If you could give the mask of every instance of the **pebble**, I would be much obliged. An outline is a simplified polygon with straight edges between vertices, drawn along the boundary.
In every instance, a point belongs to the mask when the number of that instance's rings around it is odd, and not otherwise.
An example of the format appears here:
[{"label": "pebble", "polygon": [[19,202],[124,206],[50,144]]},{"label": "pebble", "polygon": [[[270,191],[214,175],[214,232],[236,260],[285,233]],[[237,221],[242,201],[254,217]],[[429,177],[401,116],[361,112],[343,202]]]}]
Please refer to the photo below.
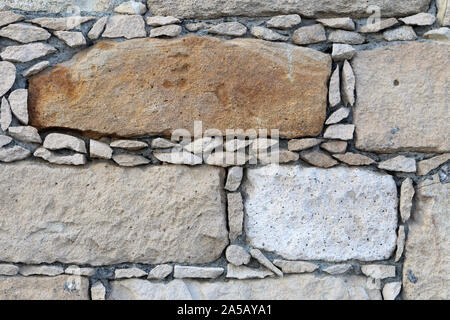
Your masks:
[{"label": "pebble", "polygon": [[89,39],[94,40],[98,39],[100,37],[104,30],[108,19],[108,17],[103,17],[96,21],[90,30],[88,34]]},{"label": "pebble", "polygon": [[90,139],[90,157],[92,158],[107,159],[111,159],[112,157],[113,151],[111,147],[108,144],[98,141]]},{"label": "pebble", "polygon": [[41,147],[36,150],[35,151],[33,155],[36,157],[41,158],[51,163],[65,165],[85,165],[87,162],[86,155],[77,153],[72,155],[60,155],[56,153],[46,149],[42,147]]},{"label": "pebble", "polygon": [[398,295],[400,292],[402,287],[402,283],[400,282],[392,282],[385,284],[382,291],[383,299],[386,300],[395,300]]},{"label": "pebble", "polygon": [[9,127],[12,121],[12,116],[11,109],[9,103],[5,97],[3,97],[1,102],[0,113],[0,126],[3,131],[6,131]]},{"label": "pebble", "polygon": [[325,124],[328,125],[339,123],[341,121],[345,119],[349,116],[350,112],[350,108],[344,107],[341,108],[331,114],[326,121]]},{"label": "pebble", "polygon": [[323,139],[315,138],[305,138],[303,139],[292,139],[288,141],[288,150],[293,151],[300,151],[304,150],[309,149],[318,145],[322,142],[323,142]]},{"label": "pebble", "polygon": [[57,49],[50,45],[46,43],[42,43],[34,43],[16,46],[8,46],[2,51],[0,55],[3,60],[11,61],[12,62],[23,63],[31,61],[48,55],[57,52]]},{"label": "pebble", "polygon": [[121,154],[117,155],[114,155],[112,158],[118,165],[126,167],[131,167],[149,164],[150,160],[140,155],[130,154]]},{"label": "pebble", "polygon": [[67,267],[64,271],[65,274],[75,275],[82,276],[86,276],[90,277],[94,275],[95,273],[95,269],[93,268],[85,267],[81,267],[74,265]]},{"label": "pebble", "polygon": [[362,44],[366,41],[364,36],[356,32],[349,31],[343,30],[334,30],[329,33],[328,38],[328,42],[356,45]]},{"label": "pebble", "polygon": [[64,269],[62,267],[56,266],[49,266],[45,265],[35,266],[30,265],[28,266],[24,266],[20,267],[19,272],[21,275],[26,276],[39,275],[52,276],[56,276],[64,273]]},{"label": "pebble", "polygon": [[352,68],[349,62],[346,60],[344,63],[342,71],[342,80],[341,84],[342,86],[341,88],[343,101],[345,106],[350,103],[350,106],[353,106],[355,101],[355,94],[354,96],[355,89],[356,79]]},{"label": "pebble", "polygon": [[224,273],[224,269],[220,267],[204,267],[184,266],[176,265],[174,268],[174,278],[180,279],[187,278],[213,279],[218,277]]},{"label": "pebble", "polygon": [[321,151],[304,151],[300,153],[300,158],[311,165],[323,168],[329,168],[337,165],[340,163],[327,154]]},{"label": "pebble", "polygon": [[232,192],[236,191],[239,187],[241,183],[243,176],[243,168],[238,166],[236,166],[229,169],[225,186],[225,190]]},{"label": "pebble", "polygon": [[160,161],[163,162],[174,164],[196,165],[200,165],[203,161],[202,157],[193,154],[185,151],[173,151],[171,152],[155,152],[154,151],[153,156]]},{"label": "pebble", "polygon": [[[0,264],[0,275],[9,276],[13,276],[17,275],[19,271],[19,267],[16,266],[11,264]],[[1,18],[1,13],[0,16]]]},{"label": "pebble", "polygon": [[242,196],[240,192],[234,193],[228,193],[227,196],[228,226],[229,224],[229,236],[230,242],[234,242],[236,238],[242,234],[244,214],[244,210]]},{"label": "pebble", "polygon": [[427,174],[441,165],[450,160],[450,153],[446,153],[438,156],[432,157],[432,158],[420,161],[417,164],[417,173],[420,177]]},{"label": "pebble", "polygon": [[353,268],[351,264],[336,264],[338,265],[333,265],[325,268],[322,270],[326,273],[333,275],[343,274],[349,272]]},{"label": "pebble", "polygon": [[291,274],[302,273],[309,273],[313,272],[319,268],[319,266],[315,264],[310,262],[300,261],[292,261],[276,259],[273,262],[277,267],[281,268],[282,272],[285,273]]},{"label": "pebble", "polygon": [[255,26],[250,29],[250,33],[255,37],[263,40],[270,41],[287,41],[290,37],[284,36],[270,29],[263,27],[259,26]]},{"label": "pebble", "polygon": [[423,12],[414,15],[398,19],[402,22],[408,25],[421,26],[427,26],[432,25],[436,22],[436,17],[434,15],[427,13],[423,13]]},{"label": "pebble", "polygon": [[19,141],[27,143],[42,143],[42,141],[37,129],[31,126],[17,126],[13,127],[9,127],[8,132],[10,136]]},{"label": "pebble", "polygon": [[247,27],[242,24],[238,22],[224,22],[226,23],[221,23],[209,29],[208,28],[208,33],[219,35],[230,36],[239,37],[245,35],[247,32]]},{"label": "pebble", "polygon": [[387,41],[412,41],[417,39],[417,36],[414,30],[411,26],[402,26],[395,29],[385,31],[383,34],[383,38]]},{"label": "pebble", "polygon": [[173,266],[168,264],[161,264],[163,265],[159,265],[152,269],[149,274],[147,279],[152,280],[162,280],[169,276],[173,271]]},{"label": "pebble", "polygon": [[415,192],[415,191],[412,180],[410,178],[406,178],[402,183],[401,185],[400,194],[400,199],[399,208],[402,221],[403,222],[407,222],[411,216],[412,202]]},{"label": "pebble", "polygon": [[175,37],[182,33],[182,27],[178,25],[166,25],[168,26],[163,26],[151,29],[150,32],[150,37],[152,38],[164,36],[171,37]]},{"label": "pebble", "polygon": [[42,28],[30,24],[20,23],[12,24],[5,27],[0,30],[0,37],[6,38],[22,43],[29,43],[39,41],[45,41],[49,39],[51,35],[48,31]]},{"label": "pebble", "polygon": [[354,31],[355,29],[355,24],[351,18],[347,17],[346,17],[341,18],[320,19],[316,20],[325,26],[330,28],[341,29],[350,31]]},{"label": "pebble", "polygon": [[68,46],[73,48],[82,46],[86,45],[86,40],[82,33],[81,32],[61,31],[55,31],[54,34],[56,37],[65,42]]},{"label": "pebble", "polygon": [[69,149],[81,153],[87,153],[85,142],[81,139],[70,135],[58,133],[49,133],[46,137],[42,146],[47,149],[52,150]]},{"label": "pebble", "polygon": [[250,251],[250,255],[262,265],[277,275],[281,277],[283,276],[283,272],[274,265],[270,260],[266,258],[262,252],[258,249],[251,249]]},{"label": "pebble", "polygon": [[350,124],[336,124],[328,127],[324,133],[324,137],[328,139],[347,140],[352,140],[355,128],[355,126]]},{"label": "pebble", "polygon": [[289,15],[281,15],[272,17],[267,23],[267,27],[272,28],[288,30],[297,25],[301,23],[301,19],[300,15],[296,14],[293,14]]},{"label": "pebble", "polygon": [[91,288],[91,299],[94,300],[101,301],[106,299],[106,289],[103,284],[99,281],[98,280]]},{"label": "pebble", "polygon": [[10,148],[0,148],[0,161],[3,162],[12,162],[22,160],[27,158],[31,155],[30,151],[20,146],[14,146]]},{"label": "pebble", "polygon": [[340,82],[340,72],[339,65],[337,65],[331,77],[329,87],[329,93],[328,97],[329,99],[330,107],[333,108],[338,105],[341,101]]},{"label": "pebble", "polygon": [[41,61],[43,62],[39,62],[27,69],[22,73],[22,76],[26,78],[35,75],[44,70],[50,66],[50,62],[48,61]]},{"label": "pebble", "polygon": [[157,138],[153,140],[151,144],[151,147],[155,149],[164,149],[176,147],[179,145],[171,141],[163,138]]},{"label": "pebble", "polygon": [[151,26],[152,27],[167,26],[165,25],[177,24],[181,23],[181,20],[172,16],[150,16],[152,17],[147,17],[146,21],[147,25]]},{"label": "pebble", "polygon": [[47,17],[41,18],[37,18],[27,21],[36,24],[44,28],[59,31],[66,31],[71,30],[78,27],[82,24],[95,19],[95,17],[89,16],[85,17],[75,16],[70,17],[62,18],[51,18]]},{"label": "pebble", "polygon": [[406,238],[405,227],[402,225],[400,225],[398,230],[397,237],[397,245],[395,257],[395,262],[398,262],[401,258],[403,254],[404,250],[405,242]]},{"label": "pebble", "polygon": [[395,277],[396,273],[396,267],[392,265],[379,265],[373,264],[375,265],[365,265],[361,266],[361,269],[362,273],[369,277],[376,279],[383,279],[393,277]]},{"label": "pebble", "polygon": [[29,120],[28,111],[28,103],[27,105],[28,97],[28,90],[26,89],[17,89],[10,94],[8,98],[9,103],[12,113],[21,123],[27,125]]},{"label": "pebble", "polygon": [[347,142],[343,141],[327,141],[329,142],[322,143],[320,147],[325,150],[332,153],[336,154],[345,153],[345,152],[347,148]]},{"label": "pebble", "polygon": [[144,3],[133,1],[128,1],[121,4],[114,9],[114,12],[120,14],[138,15],[142,15],[146,13],[147,9],[146,5]]},{"label": "pebble", "polygon": [[236,266],[246,265],[250,262],[251,258],[250,254],[242,247],[237,245],[231,245],[226,248],[225,254],[227,261]]},{"label": "pebble", "polygon": [[130,268],[118,269],[115,270],[115,279],[119,279],[138,278],[145,277],[147,276],[147,272],[146,272],[141,269],[134,267]]},{"label": "pebble", "polygon": [[450,42],[450,28],[446,27],[442,27],[442,28],[431,30],[425,33],[423,36],[425,39],[438,41],[449,42]]},{"label": "pebble", "polygon": [[6,25],[24,20],[24,16],[19,14],[17,14],[11,11],[0,11],[0,27],[2,27]]},{"label": "pebble", "polygon": [[349,152],[348,152],[344,154],[334,154],[333,157],[349,165],[354,166],[360,166],[373,164],[375,161],[372,159],[366,156],[360,154]]},{"label": "pebble", "polygon": [[110,143],[110,147],[123,149],[135,151],[136,150],[140,150],[148,147],[148,145],[146,142],[134,140],[116,140]]},{"label": "pebble", "polygon": [[403,172],[410,173],[415,173],[416,171],[416,163],[414,158],[408,158],[404,156],[397,156],[397,157],[386,160],[379,163],[378,166],[379,169],[383,169],[389,171]]},{"label": "pebble", "polygon": [[302,45],[312,44],[321,42],[327,40],[325,29],[321,24],[315,24],[315,25],[298,28],[299,29],[295,30],[292,36],[292,39],[295,44]]},{"label": "pebble", "polygon": [[227,271],[226,278],[231,278],[243,280],[246,279],[262,279],[269,276],[274,275],[272,274],[274,273],[269,270],[261,268],[257,269],[244,266],[237,266],[232,264],[228,264],[227,267]]},{"label": "pebble", "polygon": [[377,23],[369,24],[365,25],[360,28],[359,32],[364,33],[375,33],[380,31],[391,27],[397,24],[398,24],[398,20],[395,18],[390,18],[381,21]]},{"label": "pebble", "polygon": [[4,61],[0,61],[0,96],[2,96],[10,90],[14,84],[16,77],[16,69],[15,65],[10,62]]},{"label": "pebble", "polygon": [[13,141],[14,140],[10,137],[5,135],[0,135],[0,148],[1,148],[7,145]]},{"label": "pebble", "polygon": [[347,44],[333,43],[332,54],[332,58],[334,61],[338,61],[351,60],[356,52],[356,51],[351,45]]},{"label": "pebble", "polygon": [[123,37],[127,39],[140,38],[146,37],[147,33],[145,29],[145,23],[141,15],[115,15],[108,18],[105,29],[102,36],[105,38],[119,38]]}]

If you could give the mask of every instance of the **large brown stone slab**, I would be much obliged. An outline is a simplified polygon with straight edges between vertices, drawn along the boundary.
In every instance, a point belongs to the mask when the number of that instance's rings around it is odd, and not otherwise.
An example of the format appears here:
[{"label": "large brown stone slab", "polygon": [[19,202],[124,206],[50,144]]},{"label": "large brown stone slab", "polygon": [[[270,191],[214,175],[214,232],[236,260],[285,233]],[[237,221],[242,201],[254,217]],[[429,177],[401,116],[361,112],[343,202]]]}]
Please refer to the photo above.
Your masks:
[{"label": "large brown stone slab", "polygon": [[100,133],[104,135],[132,136],[160,133],[168,135],[175,129],[184,128],[192,131],[194,120],[202,120],[204,129],[218,129],[225,133],[225,129],[280,129],[280,135],[289,137],[314,136],[321,132],[324,123],[327,98],[327,83],[331,69],[330,56],[311,49],[253,39],[243,39],[224,41],[212,38],[192,36],[173,40],[139,39],[120,42],[101,42],[91,49],[81,52],[70,60],[30,79],[29,88],[29,106],[32,125],[39,128],[52,127],[62,127]]},{"label": "large brown stone slab", "polygon": [[359,150],[378,152],[417,151],[426,152],[450,152],[450,125],[449,101],[450,81],[450,45],[430,42],[416,42],[405,44],[389,46],[366,51],[359,51],[352,60],[352,64],[356,78],[356,93],[357,97],[354,112],[354,122],[356,126],[356,146]]},{"label": "large brown stone slab", "polygon": [[168,262],[191,263],[204,263],[216,260],[228,244],[228,234],[226,226],[225,202],[223,188],[224,170],[212,167],[162,166],[135,168],[124,168],[104,163],[97,163],[81,168],[65,166],[52,166],[38,162],[24,161],[0,166],[0,261],[33,264],[60,262],[70,264],[106,265],[126,262],[155,264]]}]

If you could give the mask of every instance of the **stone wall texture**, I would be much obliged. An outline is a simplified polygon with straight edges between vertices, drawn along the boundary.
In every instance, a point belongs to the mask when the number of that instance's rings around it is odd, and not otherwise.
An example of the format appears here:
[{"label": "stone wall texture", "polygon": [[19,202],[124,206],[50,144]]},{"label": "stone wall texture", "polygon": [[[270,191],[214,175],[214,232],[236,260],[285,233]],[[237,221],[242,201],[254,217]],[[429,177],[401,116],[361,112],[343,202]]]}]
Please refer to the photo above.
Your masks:
[{"label": "stone wall texture", "polygon": [[450,226],[449,221],[450,137],[450,0],[230,0],[0,0],[0,300],[450,300]]}]

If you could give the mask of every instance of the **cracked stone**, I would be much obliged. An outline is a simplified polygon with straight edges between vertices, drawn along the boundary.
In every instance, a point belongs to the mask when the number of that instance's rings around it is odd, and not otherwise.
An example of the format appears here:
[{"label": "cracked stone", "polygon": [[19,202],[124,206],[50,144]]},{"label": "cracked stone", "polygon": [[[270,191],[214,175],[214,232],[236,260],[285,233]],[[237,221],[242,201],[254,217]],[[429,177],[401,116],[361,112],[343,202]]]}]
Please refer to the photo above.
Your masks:
[{"label": "cracked stone", "polygon": [[42,147],[41,147],[36,150],[35,151],[33,155],[36,157],[41,158],[51,163],[65,165],[85,165],[87,162],[86,156],[83,154],[64,155],[60,155],[56,153],[46,149]]}]

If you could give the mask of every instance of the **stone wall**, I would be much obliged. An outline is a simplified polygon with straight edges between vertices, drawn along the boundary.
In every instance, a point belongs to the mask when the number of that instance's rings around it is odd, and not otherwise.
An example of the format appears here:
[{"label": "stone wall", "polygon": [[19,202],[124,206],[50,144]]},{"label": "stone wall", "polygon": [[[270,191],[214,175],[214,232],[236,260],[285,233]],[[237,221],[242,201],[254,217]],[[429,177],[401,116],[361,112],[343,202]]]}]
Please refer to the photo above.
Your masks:
[{"label": "stone wall", "polygon": [[440,0],[359,1],[249,0],[242,1],[192,0],[121,1],[117,0],[29,1],[0,0],[0,299],[442,299],[450,299],[449,161],[450,3]]}]

